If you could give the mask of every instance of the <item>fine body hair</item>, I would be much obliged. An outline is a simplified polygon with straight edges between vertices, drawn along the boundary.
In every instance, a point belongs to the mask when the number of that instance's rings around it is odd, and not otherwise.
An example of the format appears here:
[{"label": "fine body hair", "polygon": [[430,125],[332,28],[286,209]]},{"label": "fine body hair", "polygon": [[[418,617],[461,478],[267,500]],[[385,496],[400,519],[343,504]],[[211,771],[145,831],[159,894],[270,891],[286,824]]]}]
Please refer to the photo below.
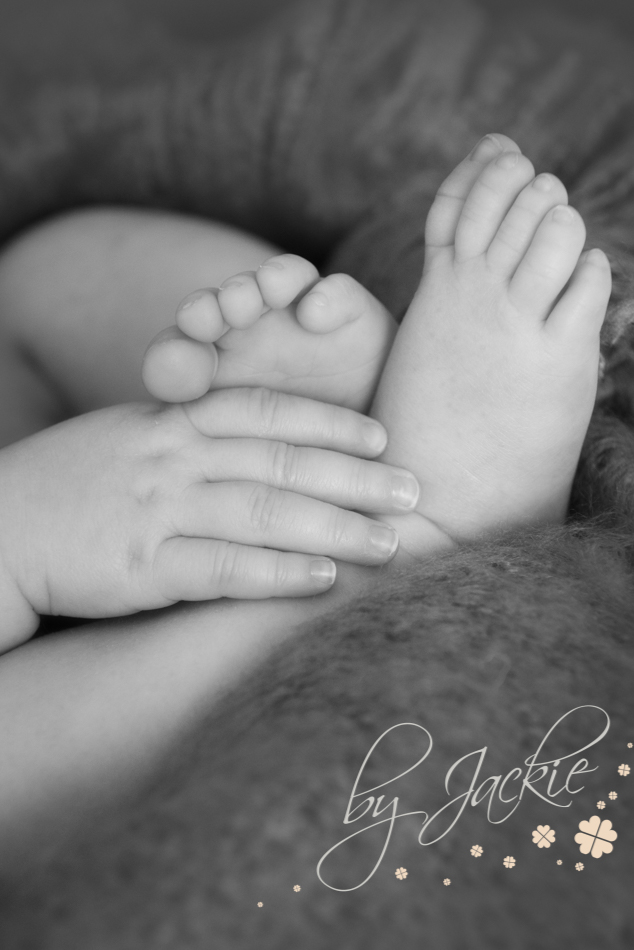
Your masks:
[{"label": "fine body hair", "polygon": [[[604,375],[576,479],[570,524],[491,539],[424,562],[388,588],[380,581],[371,597],[313,625],[284,647],[169,755],[144,795],[77,828],[44,860],[26,852],[2,867],[1,945],[19,948],[283,948],[421,946],[443,948],[626,948],[634,943],[629,893],[634,853],[624,834],[613,854],[573,877],[574,845],[564,853],[566,872],[530,842],[535,823],[566,823],[569,842],[578,821],[607,789],[592,776],[568,813],[530,794],[507,823],[479,825],[481,811],[471,807],[455,831],[427,849],[418,846],[416,820],[396,833],[387,861],[367,884],[344,895],[323,885],[314,873],[321,854],[347,834],[342,816],[358,767],[377,736],[398,723],[419,723],[432,733],[440,751],[425,764],[424,787],[408,789],[413,808],[440,807],[445,771],[459,757],[487,745],[500,773],[522,764],[554,721],[576,706],[605,708],[614,724],[596,753],[604,775],[615,765],[632,712],[634,400],[632,385],[634,246],[634,59],[627,43],[556,17],[496,18],[468,0],[323,0],[295,5],[262,34],[204,54],[165,51],[164,76],[119,85],[59,84],[4,111],[0,140],[0,228],[5,239],[44,216],[86,204],[124,203],[196,213],[238,225],[319,262],[325,271],[347,270],[401,316],[422,271],[424,219],[438,184],[483,133],[500,130],[517,140],[537,166],[560,176],[588,226],[589,244],[604,247],[612,262],[614,290],[603,334]],[[569,751],[581,748],[591,733],[582,713],[562,725],[561,740]],[[372,867],[378,839],[361,835],[349,866]],[[400,763],[412,753],[406,730],[396,733],[387,760]],[[395,879],[391,855],[412,873],[409,882]],[[481,859],[467,853],[479,834],[486,837]],[[501,863],[518,851],[512,872]]]}]

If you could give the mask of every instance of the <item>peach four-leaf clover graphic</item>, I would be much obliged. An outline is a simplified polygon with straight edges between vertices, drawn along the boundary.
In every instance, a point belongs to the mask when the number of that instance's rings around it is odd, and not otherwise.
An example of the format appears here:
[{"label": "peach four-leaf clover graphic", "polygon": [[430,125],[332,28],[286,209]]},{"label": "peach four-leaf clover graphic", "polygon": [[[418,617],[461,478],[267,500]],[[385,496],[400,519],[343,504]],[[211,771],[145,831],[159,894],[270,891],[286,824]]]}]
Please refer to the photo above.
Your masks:
[{"label": "peach four-leaf clover graphic", "polygon": [[480,857],[483,853],[483,847],[477,844],[470,849],[470,854],[475,857]]},{"label": "peach four-leaf clover graphic", "polygon": [[614,791],[610,791],[609,796],[610,800],[615,800],[618,798],[618,794]]},{"label": "peach four-leaf clover graphic", "polygon": [[508,870],[514,867],[516,863],[516,859],[512,856],[506,856],[504,859],[503,864]]},{"label": "peach four-leaf clover graphic", "polygon": [[539,825],[532,833],[532,841],[540,848],[549,848],[555,841],[555,830],[548,825]]},{"label": "peach four-leaf clover graphic", "polygon": [[594,815],[587,821],[580,821],[579,826],[580,831],[575,836],[574,840],[579,845],[581,854],[590,854],[593,858],[598,858],[613,851],[613,842],[618,837],[617,833],[613,830],[611,821],[606,819],[602,821],[599,816]]},{"label": "peach four-leaf clover graphic", "polygon": [[601,800],[596,803],[596,807],[601,810],[605,809],[606,805],[607,804],[603,801]]},{"label": "peach four-leaf clover graphic", "polygon": [[404,880],[408,875],[408,873],[406,869],[402,867],[397,869],[396,869],[395,873],[396,877],[400,880]]},{"label": "peach four-leaf clover graphic", "polygon": [[618,774],[624,777],[628,776],[630,773],[630,765],[623,763],[618,766]]},{"label": "peach four-leaf clover graphic", "polygon": [[295,885],[294,885],[293,889],[295,892],[299,892],[301,890],[301,886],[297,884]]},{"label": "peach four-leaf clover graphic", "polygon": [[449,886],[451,884],[451,880],[449,878],[445,878],[443,881],[443,883],[445,886]]},{"label": "peach four-leaf clover graphic", "polygon": [[582,862],[578,862],[577,864],[576,862],[575,868],[577,871],[581,871],[584,869],[584,865]]}]

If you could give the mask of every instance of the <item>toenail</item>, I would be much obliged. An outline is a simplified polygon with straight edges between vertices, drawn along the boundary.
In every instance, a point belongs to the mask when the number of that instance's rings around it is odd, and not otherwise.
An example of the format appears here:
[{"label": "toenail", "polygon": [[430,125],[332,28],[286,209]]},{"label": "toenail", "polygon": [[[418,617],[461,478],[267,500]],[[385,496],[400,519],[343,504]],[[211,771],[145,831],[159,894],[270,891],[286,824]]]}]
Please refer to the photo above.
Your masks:
[{"label": "toenail", "polygon": [[399,475],[391,478],[391,492],[393,503],[397,506],[408,510],[414,508],[418,500],[419,492],[419,487],[417,481],[409,475]]},{"label": "toenail", "polygon": [[244,286],[244,281],[236,279],[225,281],[222,285],[220,289],[223,289],[231,287],[240,287]]},{"label": "toenail", "polygon": [[555,180],[553,176],[547,173],[537,175],[532,184],[535,189],[541,192],[550,192],[553,188]]},{"label": "toenail", "polygon": [[477,144],[470,154],[469,159],[481,162],[489,161],[501,151],[501,146],[497,140],[491,135],[487,135]]},{"label": "toenail", "polygon": [[609,264],[608,258],[602,250],[595,248],[588,251],[586,255],[586,261],[591,263],[594,265],[604,267]]},{"label": "toenail", "polygon": [[398,546],[398,536],[395,530],[381,523],[374,523],[370,530],[369,537],[370,543],[375,552],[379,552],[385,556],[390,557],[395,553]]},{"label": "toenail", "polygon": [[261,264],[258,269],[268,268],[272,268],[277,270],[281,270],[285,269],[285,265],[281,262],[272,260],[266,261]]},{"label": "toenail", "polygon": [[328,304],[328,299],[323,293],[315,291],[317,292],[311,292],[306,296],[310,299],[312,303],[319,307],[326,307]]},{"label": "toenail", "polygon": [[205,296],[205,291],[199,291],[198,292],[194,292],[188,295],[179,305],[177,309],[178,312],[188,309],[191,307]]},{"label": "toenail", "polygon": [[496,165],[501,168],[506,169],[511,169],[515,167],[519,161],[520,153],[516,151],[506,151],[496,159]]},{"label": "toenail", "polygon": [[568,206],[561,205],[555,208],[552,213],[553,220],[559,223],[571,223],[575,216],[573,210]]}]

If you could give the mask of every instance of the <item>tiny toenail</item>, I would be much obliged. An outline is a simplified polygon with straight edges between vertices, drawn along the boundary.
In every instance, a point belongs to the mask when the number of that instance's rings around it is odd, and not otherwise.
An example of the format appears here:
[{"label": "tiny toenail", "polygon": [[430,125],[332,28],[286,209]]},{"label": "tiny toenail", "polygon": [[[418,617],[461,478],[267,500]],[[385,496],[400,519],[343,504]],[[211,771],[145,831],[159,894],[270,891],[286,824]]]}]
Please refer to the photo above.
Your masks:
[{"label": "tiny toenail", "polygon": [[536,177],[533,182],[533,188],[541,192],[549,192],[553,189],[554,183],[554,177],[546,173],[545,174],[541,174]]},{"label": "tiny toenail", "polygon": [[328,304],[328,300],[326,296],[320,292],[316,291],[308,294],[307,297],[309,297],[312,303],[319,307],[326,307]]},{"label": "tiny toenail", "polygon": [[244,281],[236,279],[225,281],[222,285],[220,289],[223,289],[231,287],[240,287],[244,286]]},{"label": "tiny toenail", "polygon": [[605,267],[609,262],[604,252],[599,249],[595,248],[588,251],[585,259],[595,265]]},{"label": "tiny toenail", "polygon": [[554,209],[552,214],[553,220],[559,223],[568,223],[572,222],[575,216],[573,210],[567,206],[561,205]]},{"label": "tiny toenail", "polygon": [[178,306],[177,310],[182,311],[188,309],[205,296],[205,294],[202,290],[198,292],[195,292],[187,296],[183,302]]},{"label": "tiny toenail", "polygon": [[399,475],[391,478],[391,493],[394,504],[401,508],[410,509],[414,508],[418,500],[419,492],[419,487],[417,481],[409,475]]},{"label": "tiny toenail", "polygon": [[472,151],[470,155],[470,159],[482,162],[490,160],[501,151],[501,145],[492,135],[488,135],[482,138]]},{"label": "tiny toenail", "polygon": [[259,265],[259,269],[268,268],[272,268],[277,270],[281,270],[285,269],[285,265],[281,262],[272,260],[266,261]]},{"label": "tiny toenail", "polygon": [[369,537],[370,543],[375,552],[379,552],[385,556],[390,557],[396,552],[399,540],[396,531],[388,526],[380,523],[375,523],[370,530]]},{"label": "tiny toenail", "polygon": [[516,151],[506,151],[496,159],[496,165],[501,168],[506,169],[511,169],[515,167],[519,161],[520,153]]}]

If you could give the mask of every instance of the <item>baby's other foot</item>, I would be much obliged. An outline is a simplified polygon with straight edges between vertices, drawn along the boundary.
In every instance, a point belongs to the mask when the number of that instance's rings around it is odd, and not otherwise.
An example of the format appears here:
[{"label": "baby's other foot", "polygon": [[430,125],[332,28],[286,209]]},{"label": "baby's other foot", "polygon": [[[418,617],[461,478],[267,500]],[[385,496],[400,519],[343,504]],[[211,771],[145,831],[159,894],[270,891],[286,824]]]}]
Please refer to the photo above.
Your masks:
[{"label": "baby's other foot", "polygon": [[422,487],[418,511],[454,539],[473,537],[492,530],[530,523],[561,522],[566,515],[572,482],[595,400],[599,359],[599,335],[611,289],[610,265],[603,251],[582,252],[586,232],[580,215],[568,206],[565,188],[553,174],[534,175],[534,169],[512,141],[501,135],[487,136],[442,185],[427,220],[424,277],[398,334],[378,390],[373,412],[391,434],[385,461],[396,461],[415,473]]},{"label": "baby's other foot", "polygon": [[396,324],[383,305],[351,277],[340,273],[321,279],[311,262],[292,254],[283,254],[266,260],[257,271],[241,273],[226,280],[219,289],[201,290],[187,296],[177,311],[177,325],[159,334],[151,343],[144,360],[143,379],[149,393],[167,402],[182,402],[197,398],[209,390],[238,386],[263,387],[334,403],[361,411],[367,411],[396,331]]}]

